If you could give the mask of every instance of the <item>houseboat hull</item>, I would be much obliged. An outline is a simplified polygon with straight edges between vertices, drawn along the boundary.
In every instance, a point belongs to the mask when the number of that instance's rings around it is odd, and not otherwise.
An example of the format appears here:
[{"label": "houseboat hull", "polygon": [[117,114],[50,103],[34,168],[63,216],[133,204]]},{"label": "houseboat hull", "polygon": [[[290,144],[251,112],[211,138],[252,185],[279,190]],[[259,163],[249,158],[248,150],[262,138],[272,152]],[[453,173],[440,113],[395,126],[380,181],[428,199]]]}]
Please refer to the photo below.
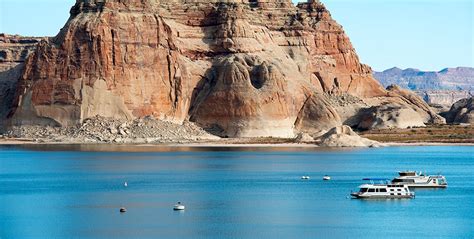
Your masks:
[{"label": "houseboat hull", "polygon": [[409,187],[410,188],[446,188],[449,186],[445,185],[438,185],[422,184],[399,184],[401,185],[405,185]]},{"label": "houseboat hull", "polygon": [[367,195],[355,193],[354,193],[350,195],[355,199],[409,199],[414,198],[414,195]]}]

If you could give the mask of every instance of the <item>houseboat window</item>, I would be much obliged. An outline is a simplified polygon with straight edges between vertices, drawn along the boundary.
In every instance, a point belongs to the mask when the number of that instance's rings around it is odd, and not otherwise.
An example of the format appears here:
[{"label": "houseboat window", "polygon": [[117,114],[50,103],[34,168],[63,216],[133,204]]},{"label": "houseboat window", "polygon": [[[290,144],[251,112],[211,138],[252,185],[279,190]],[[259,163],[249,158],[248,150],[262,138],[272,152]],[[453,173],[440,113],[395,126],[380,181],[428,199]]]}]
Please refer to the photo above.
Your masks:
[{"label": "houseboat window", "polygon": [[394,183],[406,182],[409,183],[414,183],[414,179],[395,179],[391,181]]},{"label": "houseboat window", "polygon": [[368,192],[375,192],[375,189],[371,188],[371,190],[370,188]]},{"label": "houseboat window", "polygon": [[381,191],[379,192],[387,192],[387,189],[383,188],[379,190]]}]

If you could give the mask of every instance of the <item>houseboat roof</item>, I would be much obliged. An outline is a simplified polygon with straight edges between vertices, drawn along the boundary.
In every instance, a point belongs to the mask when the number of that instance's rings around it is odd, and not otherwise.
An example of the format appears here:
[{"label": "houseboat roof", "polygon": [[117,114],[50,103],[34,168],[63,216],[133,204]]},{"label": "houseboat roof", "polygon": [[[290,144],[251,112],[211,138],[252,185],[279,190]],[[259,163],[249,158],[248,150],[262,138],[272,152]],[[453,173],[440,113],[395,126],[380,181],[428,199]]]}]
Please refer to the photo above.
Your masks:
[{"label": "houseboat roof", "polygon": [[400,171],[398,172],[400,176],[417,176],[417,172],[415,171]]}]

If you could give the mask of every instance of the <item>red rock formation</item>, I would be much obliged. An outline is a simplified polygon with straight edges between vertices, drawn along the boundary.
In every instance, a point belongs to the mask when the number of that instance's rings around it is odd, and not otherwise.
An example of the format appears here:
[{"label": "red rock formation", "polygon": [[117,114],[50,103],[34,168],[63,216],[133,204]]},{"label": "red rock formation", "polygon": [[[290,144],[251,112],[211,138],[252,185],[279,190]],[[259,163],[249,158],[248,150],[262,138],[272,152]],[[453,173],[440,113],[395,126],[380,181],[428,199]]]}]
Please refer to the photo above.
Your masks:
[{"label": "red rock formation", "polygon": [[47,40],[47,38],[24,37],[15,35],[7,35],[2,33],[0,36],[0,125],[2,124],[7,114],[12,103],[15,92],[18,79],[23,69],[23,63],[29,55],[29,54],[35,50],[37,44],[42,40]]},{"label": "red rock formation", "polygon": [[339,116],[326,99],[325,95],[347,93],[361,98],[383,96],[387,93],[372,76],[370,68],[361,64],[348,38],[323,5],[316,0],[293,7],[290,0],[185,0],[150,0],[132,1],[110,0],[78,0],[71,10],[71,17],[59,34],[49,42],[42,42],[28,61],[21,77],[12,113],[13,123],[37,123],[66,125],[75,124],[95,115],[128,119],[150,115],[166,120],[180,123],[189,118],[205,127],[220,127],[225,136],[293,136],[294,130],[308,132],[331,128],[341,124]]},{"label": "red rock formation", "polygon": [[23,63],[30,53],[34,51],[38,43],[42,40],[47,40],[47,38],[35,37],[26,37],[15,35],[8,35],[0,32],[0,72],[4,72],[13,68],[19,64]]}]

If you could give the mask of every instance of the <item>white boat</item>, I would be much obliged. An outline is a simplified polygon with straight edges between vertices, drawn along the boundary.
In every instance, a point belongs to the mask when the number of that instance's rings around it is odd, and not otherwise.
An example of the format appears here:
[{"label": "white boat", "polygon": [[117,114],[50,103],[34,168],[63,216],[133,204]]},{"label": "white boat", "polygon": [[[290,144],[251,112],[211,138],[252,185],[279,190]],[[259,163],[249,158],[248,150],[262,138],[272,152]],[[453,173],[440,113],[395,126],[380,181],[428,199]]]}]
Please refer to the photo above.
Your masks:
[{"label": "white boat", "polygon": [[392,180],[392,184],[402,185],[406,185],[411,188],[445,188],[448,186],[447,181],[445,177],[441,175],[426,175],[421,172],[419,174],[415,171],[403,171],[399,173],[399,177],[397,177]]},{"label": "white boat", "polygon": [[327,181],[331,180],[331,177],[327,175],[323,177],[324,182],[325,181]]},{"label": "white boat", "polygon": [[384,183],[376,184],[372,182],[377,181],[383,181],[387,179],[363,179],[371,182],[369,183],[363,184],[359,186],[360,190],[357,192],[351,193],[351,196],[358,199],[403,199],[405,198],[410,199],[415,197],[415,194],[409,190],[409,187],[405,185],[389,184]]},{"label": "white boat", "polygon": [[301,179],[304,180],[308,180],[311,178],[308,176],[302,176]]},{"label": "white boat", "polygon": [[184,210],[185,210],[185,206],[180,203],[182,202],[178,202],[175,206],[174,204],[173,210],[177,211]]}]

